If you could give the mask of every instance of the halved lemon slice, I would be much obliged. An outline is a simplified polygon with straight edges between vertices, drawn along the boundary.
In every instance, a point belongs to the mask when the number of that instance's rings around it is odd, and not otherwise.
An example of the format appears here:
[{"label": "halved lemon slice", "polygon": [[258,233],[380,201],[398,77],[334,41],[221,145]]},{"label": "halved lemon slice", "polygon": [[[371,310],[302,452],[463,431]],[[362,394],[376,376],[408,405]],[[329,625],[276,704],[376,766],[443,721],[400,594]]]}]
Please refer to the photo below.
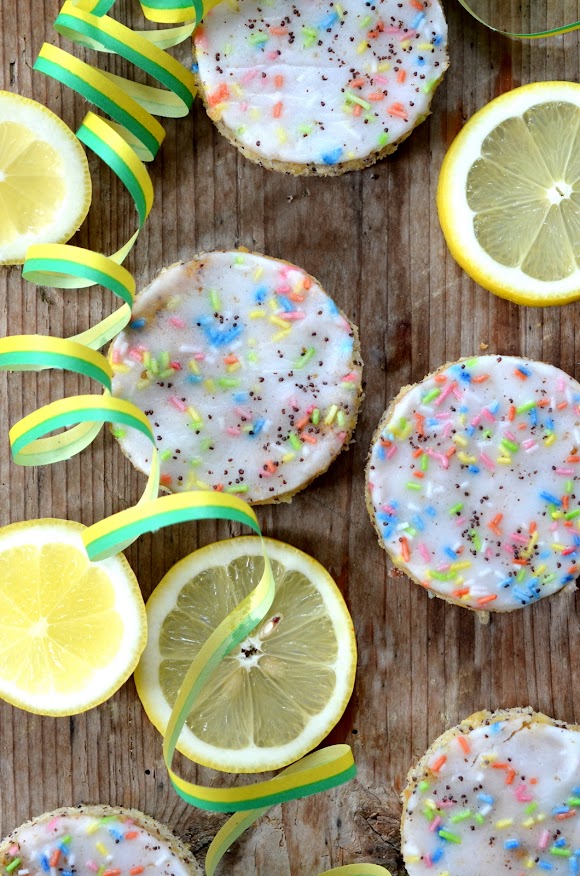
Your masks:
[{"label": "halved lemon slice", "polygon": [[0,639],[0,696],[12,704],[28,711],[53,716],[72,715],[96,706],[112,695],[131,674],[145,645],[146,635],[146,614],[139,586],[129,565],[122,554],[100,562],[91,562],[86,555],[81,537],[83,525],[65,520],[43,519],[9,525],[0,530],[0,611],[3,621]]},{"label": "halved lemon slice", "polygon": [[91,184],[87,160],[82,145],[65,123],[47,108],[33,100],[8,92],[0,91],[0,264],[18,264],[23,263],[28,246],[38,243],[62,243],[69,239],[81,225],[89,209],[91,197]]},{"label": "halved lemon slice", "polygon": [[[356,664],[356,646],[351,618],[338,588],[326,570],[313,558],[286,544],[265,539],[276,583],[276,596],[269,614],[250,636],[223,661],[203,689],[182,732],[178,747],[186,756],[215,769],[234,772],[257,772],[277,769],[300,758],[323,739],[343,714],[353,687]],[[147,602],[149,641],[135,674],[136,687],[148,716],[160,732],[164,734],[171,708],[189,665],[213,630],[258,583],[264,564],[260,539],[245,536],[210,545],[186,557],[169,571]]]},{"label": "halved lemon slice", "polygon": [[580,298],[580,85],[569,82],[541,82],[515,89],[490,102],[470,119],[455,140],[444,159],[438,184],[437,203],[441,225],[448,245],[455,259],[476,282],[493,293],[519,303],[540,306],[565,303]]}]

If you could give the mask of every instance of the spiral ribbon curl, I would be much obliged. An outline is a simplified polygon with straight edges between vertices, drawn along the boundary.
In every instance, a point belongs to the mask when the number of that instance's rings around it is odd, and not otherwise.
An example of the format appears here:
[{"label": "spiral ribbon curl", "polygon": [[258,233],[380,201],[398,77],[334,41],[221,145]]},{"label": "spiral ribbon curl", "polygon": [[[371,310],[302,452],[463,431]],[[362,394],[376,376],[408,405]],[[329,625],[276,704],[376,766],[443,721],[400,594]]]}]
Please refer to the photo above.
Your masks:
[{"label": "spiral ribbon curl", "polygon": [[[58,47],[44,43],[34,68],[71,88],[108,115],[110,120],[89,111],[76,135],[116,173],[134,199],[138,220],[136,232],[118,251],[108,256],[71,245],[38,245],[29,248],[22,275],[31,282],[61,288],[84,288],[98,284],[118,295],[123,305],[99,324],[67,340],[28,334],[0,339],[0,371],[62,369],[92,378],[102,387],[102,395],[89,394],[58,400],[24,417],[10,429],[10,441],[14,462],[30,466],[67,460],[88,446],[106,422],[136,428],[153,443],[150,475],[139,504],[88,527],[82,535],[89,558],[99,560],[120,552],[142,534],[187,520],[226,519],[245,524],[262,537],[254,511],[238,497],[205,491],[159,497],[160,460],[151,427],[145,415],[133,404],[111,396],[112,366],[98,350],[129,323],[135,292],[135,280],[122,264],[135,242],[153,206],[153,187],[143,162],[154,159],[165,133],[155,116],[176,117],[187,115],[197,92],[192,74],[164,51],[190,36],[203,16],[218,0],[141,0],[142,11],[149,20],[179,25],[163,31],[132,31],[107,15],[115,0],[66,0],[54,24],[57,31],[79,45],[102,52],[116,53],[156,79],[164,88],[142,85],[95,68]],[[207,852],[206,865],[208,876],[212,876],[229,846],[272,805],[318,793],[341,784],[355,776],[356,770],[349,745],[334,745],[310,754],[283,770],[276,778],[240,788],[209,788],[186,781],[173,771],[172,763],[179,735],[201,689],[219,662],[265,618],[275,595],[275,583],[264,547],[265,569],[256,588],[229,614],[208,639],[187,672],[172,711],[163,744],[164,758],[173,787],[189,804],[212,811],[237,812],[219,831]],[[387,870],[374,864],[355,864],[327,871],[336,876],[390,876]]]},{"label": "spiral ribbon curl", "polygon": [[[501,15],[501,8],[505,9],[510,5],[506,2],[500,3],[500,14],[495,19],[491,20],[484,14],[477,14],[481,4],[478,0],[459,0],[459,2],[477,21],[492,30],[504,36],[516,39],[537,39],[560,35],[573,31],[580,28],[580,22],[563,23],[554,28],[529,32],[513,32],[505,28],[503,22],[507,19]],[[553,0],[554,7],[558,3],[558,12],[560,12],[562,4],[559,0]]]}]

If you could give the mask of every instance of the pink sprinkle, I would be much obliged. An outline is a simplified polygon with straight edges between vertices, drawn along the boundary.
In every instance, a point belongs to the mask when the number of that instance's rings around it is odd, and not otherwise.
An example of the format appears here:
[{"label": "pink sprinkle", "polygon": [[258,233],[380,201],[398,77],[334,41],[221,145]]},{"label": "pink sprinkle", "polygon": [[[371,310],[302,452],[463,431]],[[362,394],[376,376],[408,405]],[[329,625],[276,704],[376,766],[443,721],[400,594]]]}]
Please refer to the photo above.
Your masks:
[{"label": "pink sprinkle", "polygon": [[350,334],[352,330],[351,327],[350,323],[343,317],[341,317],[341,321],[340,323],[343,329],[349,334]]},{"label": "pink sprinkle", "polygon": [[257,75],[258,71],[254,69],[252,70],[248,70],[241,78],[241,82],[244,84],[249,84]]},{"label": "pink sprinkle", "polygon": [[8,854],[13,857],[17,855],[18,854],[20,850],[18,845],[16,844],[12,844],[14,845],[11,845],[8,851]]},{"label": "pink sprinkle", "polygon": [[437,460],[445,470],[449,467],[449,460],[444,454],[438,453],[430,448],[425,452],[431,457]]},{"label": "pink sprinkle", "polygon": [[385,77],[379,74],[375,74],[374,76],[373,74],[373,81],[379,83],[385,84],[388,83],[388,79]]},{"label": "pink sprinkle", "polygon": [[461,391],[457,385],[453,388],[453,394],[455,398],[459,400],[463,397]]},{"label": "pink sprinkle", "polygon": [[242,419],[243,420],[251,420],[252,416],[251,412],[249,412],[239,407],[238,406],[235,410],[236,415]]},{"label": "pink sprinkle", "polygon": [[170,396],[169,401],[176,409],[182,412],[186,411],[187,407],[180,399],[175,396]]},{"label": "pink sprinkle", "polygon": [[142,353],[138,351],[139,350],[132,348],[129,353],[129,357],[135,361],[141,362],[143,361],[143,357]]},{"label": "pink sprinkle", "polygon": [[462,517],[458,517],[455,522],[457,526],[460,526],[464,524],[466,519],[465,517],[461,516]]},{"label": "pink sprinkle", "polygon": [[529,541],[529,539],[518,533],[512,533],[511,537],[512,541],[523,545],[527,545]]},{"label": "pink sprinkle", "polygon": [[418,548],[419,552],[424,560],[428,563],[430,562],[430,556],[428,551],[424,543],[422,543],[422,542],[418,544]]},{"label": "pink sprinkle", "polygon": [[281,282],[275,290],[275,294],[284,296],[290,293],[292,290],[290,286],[287,282]]},{"label": "pink sprinkle", "polygon": [[452,422],[447,422],[444,427],[442,431],[442,436],[446,438],[449,437],[450,434],[453,429],[453,425]]},{"label": "pink sprinkle", "polygon": [[113,364],[118,364],[121,362],[121,358],[120,351],[113,349],[112,352],[111,356]]},{"label": "pink sprinkle", "polygon": [[447,411],[442,411],[444,412],[439,412],[435,414],[435,418],[440,421],[449,420],[452,416],[451,412]]},{"label": "pink sprinkle", "polygon": [[88,860],[85,864],[87,868],[93,872],[98,872],[99,868],[97,864],[93,861],[92,860]]},{"label": "pink sprinkle", "polygon": [[502,546],[505,551],[513,556],[514,554],[514,546],[507,543],[504,543]]},{"label": "pink sprinkle", "polygon": [[485,453],[481,453],[480,456],[480,460],[489,470],[493,470],[495,469],[495,465],[491,459]]},{"label": "pink sprinkle", "polygon": [[[336,436],[340,442],[344,442],[346,440],[347,436],[347,432],[343,431],[336,432]],[[395,449],[394,445],[393,447],[393,451]]]},{"label": "pink sprinkle", "polygon": [[396,512],[394,508],[387,504],[385,504],[381,506],[381,510],[388,514],[395,516]]},{"label": "pink sprinkle", "polygon": [[575,474],[573,469],[565,468],[556,468],[554,473],[561,475],[571,475]]},{"label": "pink sprinkle", "polygon": [[531,438],[522,442],[522,446],[526,451],[534,446],[535,446],[535,440]]},{"label": "pink sprinkle", "polygon": [[56,828],[60,820],[60,816],[55,816],[46,826],[46,830],[49,832]]},{"label": "pink sprinkle", "polygon": [[435,406],[439,406],[452,392],[457,383],[454,382],[452,383],[448,383],[437,398],[436,398],[434,402]]},{"label": "pink sprinkle", "polygon": [[558,524],[557,522],[553,522],[550,526],[549,528],[550,532],[554,532],[558,530]]},{"label": "pink sprinkle", "polygon": [[206,358],[204,353],[200,352],[194,354],[193,358],[197,361],[202,361]]},{"label": "pink sprinkle", "polygon": [[172,361],[171,363],[170,361],[170,366],[173,370],[178,371],[182,370],[182,365],[177,361]]},{"label": "pink sprinkle", "polygon": [[442,822],[442,818],[438,815],[431,823],[429,827],[429,831],[431,832],[435,832]]},{"label": "pink sprinkle", "polygon": [[449,800],[440,800],[437,805],[438,805],[438,808],[450,808],[456,805],[454,800]]},{"label": "pink sprinkle", "polygon": [[306,315],[304,311],[281,311],[276,314],[277,316],[289,321],[294,321],[304,319]]},{"label": "pink sprinkle", "polygon": [[387,459],[391,459],[394,454],[395,454],[397,449],[396,445],[391,445],[391,446],[387,452]]},{"label": "pink sprinkle", "polygon": [[449,571],[450,567],[450,563],[445,563],[443,564],[439,564],[437,567],[437,571],[443,573],[445,573]]},{"label": "pink sprinkle", "polygon": [[481,415],[476,415],[472,420],[470,424],[470,425],[475,427],[479,425],[481,421]]},{"label": "pink sprinkle", "polygon": [[278,52],[276,51],[270,51],[266,53],[266,54],[269,60],[273,61],[277,60],[278,56]]},{"label": "pink sprinkle", "polygon": [[489,545],[486,549],[485,553],[485,557],[490,561],[493,557],[493,551],[492,549]]},{"label": "pink sprinkle", "polygon": [[484,418],[489,422],[494,422],[497,420],[496,419],[486,407],[484,407],[481,412]]},{"label": "pink sprinkle", "polygon": [[186,325],[185,321],[181,318],[177,316],[174,316],[170,318],[169,322],[174,326],[178,328],[184,328],[187,326]]},{"label": "pink sprinkle", "polygon": [[428,868],[432,868],[433,866],[432,858],[429,854],[425,854],[423,858],[424,865]]},{"label": "pink sprinkle", "polygon": [[547,846],[550,838],[550,831],[546,829],[542,832],[538,846],[543,851]]},{"label": "pink sprinkle", "polygon": [[241,433],[241,429],[237,427],[228,427],[226,431],[229,435],[234,436],[239,436]]},{"label": "pink sprinkle", "polygon": [[351,372],[340,379],[343,381],[348,382],[357,382],[358,380],[358,376],[355,372]]},{"label": "pink sprinkle", "polygon": [[516,797],[519,802],[530,802],[533,800],[533,796],[528,793],[527,789],[527,785],[523,784],[516,789]]},{"label": "pink sprinkle", "polygon": [[246,112],[248,110],[249,104],[245,101],[244,101],[240,103],[240,109],[242,112]]},{"label": "pink sprinkle", "polygon": [[557,391],[562,392],[563,392],[565,388],[565,384],[564,379],[560,377],[557,381]]},{"label": "pink sprinkle", "polygon": [[516,442],[517,440],[516,436],[515,436],[511,430],[505,432],[505,436],[510,440]]},{"label": "pink sprinkle", "polygon": [[262,477],[268,478],[271,477],[275,473],[271,471],[262,467],[259,473],[261,478]]}]

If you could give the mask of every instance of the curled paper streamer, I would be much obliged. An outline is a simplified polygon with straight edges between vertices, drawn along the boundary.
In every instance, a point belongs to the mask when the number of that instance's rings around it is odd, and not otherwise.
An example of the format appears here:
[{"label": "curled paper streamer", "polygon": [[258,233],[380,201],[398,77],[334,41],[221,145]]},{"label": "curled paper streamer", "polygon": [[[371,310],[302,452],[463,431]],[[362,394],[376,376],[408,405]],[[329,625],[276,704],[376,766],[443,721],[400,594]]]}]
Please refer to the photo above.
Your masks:
[{"label": "curled paper streamer", "polygon": [[[135,293],[134,277],[122,266],[153,206],[153,187],[143,162],[154,159],[165,133],[155,116],[176,117],[187,115],[196,93],[192,74],[163,50],[189,37],[205,12],[220,0],[141,0],[144,15],[154,21],[181,25],[162,32],[135,32],[106,16],[115,0],[66,0],[54,24],[57,31],[80,45],[102,52],[117,53],[156,79],[164,88],[145,86],[99,70],[52,45],[43,45],[34,68],[70,87],[110,116],[110,121],[89,111],[76,135],[118,175],[134,199],[138,220],[136,232],[118,251],[108,256],[70,245],[42,245],[29,248],[22,275],[29,281],[60,288],[85,288],[98,283],[116,294],[123,303],[115,313],[75,337],[62,339],[33,335],[14,336],[0,340],[0,370],[20,371],[56,368],[87,376],[102,386],[102,394],[81,395],[56,401],[24,417],[9,430],[13,460],[22,465],[40,465],[68,459],[88,446],[106,422],[135,428],[151,440],[153,447],[150,476],[139,504],[88,527],[82,535],[89,558],[97,560],[120,552],[142,534],[180,522],[213,518],[233,520],[249,526],[261,537],[258,521],[251,507],[235,496],[205,491],[158,497],[160,466],[154,436],[146,416],[133,404],[111,396],[112,366],[98,350],[128,324]],[[179,735],[201,689],[219,662],[259,624],[273,603],[275,585],[269,561],[264,548],[265,569],[258,585],[225,619],[211,635],[188,670],[172,711],[162,747],[165,761],[175,791],[193,806],[216,811],[237,813],[219,831],[209,849],[206,862],[208,876],[212,876],[229,846],[272,805],[314,794],[347,782],[357,771],[348,745],[336,745],[311,753],[270,780],[243,787],[210,788],[187,782],[173,771],[172,762]],[[357,864],[326,871],[339,876],[391,876],[386,869],[374,864]]]},{"label": "curled paper streamer", "polygon": [[[512,25],[506,25],[510,5],[509,0],[500,0],[499,6],[500,10],[494,17],[490,16],[487,9],[488,3],[480,0],[459,0],[459,2],[476,20],[490,29],[504,36],[520,39],[533,39],[542,38],[564,34],[580,28],[580,22],[563,23],[555,27],[531,32],[513,32],[509,29]],[[553,6],[557,9],[557,17],[560,18],[562,5],[561,0],[551,0]],[[521,4],[518,4],[521,14]]]}]

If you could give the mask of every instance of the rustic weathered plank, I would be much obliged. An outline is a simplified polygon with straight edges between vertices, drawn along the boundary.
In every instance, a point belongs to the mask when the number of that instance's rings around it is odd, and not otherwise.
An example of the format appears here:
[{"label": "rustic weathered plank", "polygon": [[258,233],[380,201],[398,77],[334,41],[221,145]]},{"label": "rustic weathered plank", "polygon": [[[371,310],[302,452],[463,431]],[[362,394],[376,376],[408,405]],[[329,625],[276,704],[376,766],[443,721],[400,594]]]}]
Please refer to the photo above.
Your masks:
[{"label": "rustic weathered plank", "polygon": [[[366,398],[352,448],[291,505],[258,510],[265,532],[314,554],[338,580],[354,618],[360,654],[356,689],[351,704],[330,740],[351,742],[358,762],[359,778],[334,793],[276,808],[230,852],[222,872],[242,876],[311,876],[332,865],[368,860],[403,873],[397,851],[400,791],[411,763],[443,729],[476,709],[529,704],[563,720],[580,722],[580,601],[577,593],[562,595],[481,626],[471,614],[433,599],[392,570],[376,540],[364,506],[364,466],[371,435],[387,403],[401,387],[448,360],[487,349],[545,359],[580,377],[580,304],[534,311],[509,304],[474,286],[448,255],[438,224],[434,202],[438,170],[445,150],[467,117],[498,93],[536,79],[578,79],[580,42],[576,34],[531,44],[512,43],[477,26],[454,0],[448,0],[451,68],[434,101],[432,116],[393,157],[372,168],[337,179],[296,179],[265,172],[245,160],[215,131],[199,105],[188,119],[170,121],[161,155],[152,168],[156,194],[154,211],[128,263],[141,286],[164,266],[205,249],[241,245],[295,262],[313,273],[360,328],[365,365]],[[73,719],[45,719],[0,705],[0,834],[29,817],[50,808],[89,800],[136,806],[168,823],[202,853],[224,817],[192,811],[170,790],[161,757],[160,738],[144,716],[131,681],[102,707]],[[43,402],[89,387],[73,376],[0,375],[0,523],[44,516],[67,517],[89,523],[135,502],[144,484],[105,431],[89,449],[68,463],[37,470],[18,469],[9,459],[7,426]],[[30,69],[43,40],[60,41],[50,27],[59,7],[57,0],[0,0],[0,86],[43,101],[75,127],[85,112],[83,101]],[[38,332],[64,335],[77,332],[111,311],[114,302],[100,288],[81,293],[33,289],[16,268],[0,270],[0,333]],[[204,523],[142,538],[128,553],[146,597],[172,563],[196,547],[237,530],[225,524]],[[92,158],[95,203],[77,242],[110,252],[133,232],[135,217],[130,200],[116,179]],[[555,3],[533,2],[531,23],[542,27],[560,6],[570,20],[580,16],[577,0]],[[120,0],[115,9],[120,21],[139,23],[136,5]],[[125,73],[128,66],[114,57],[104,61],[113,72]],[[192,767],[182,762],[184,775],[194,777]],[[512,2],[516,27],[520,3]],[[201,769],[200,780],[217,781]]]}]

